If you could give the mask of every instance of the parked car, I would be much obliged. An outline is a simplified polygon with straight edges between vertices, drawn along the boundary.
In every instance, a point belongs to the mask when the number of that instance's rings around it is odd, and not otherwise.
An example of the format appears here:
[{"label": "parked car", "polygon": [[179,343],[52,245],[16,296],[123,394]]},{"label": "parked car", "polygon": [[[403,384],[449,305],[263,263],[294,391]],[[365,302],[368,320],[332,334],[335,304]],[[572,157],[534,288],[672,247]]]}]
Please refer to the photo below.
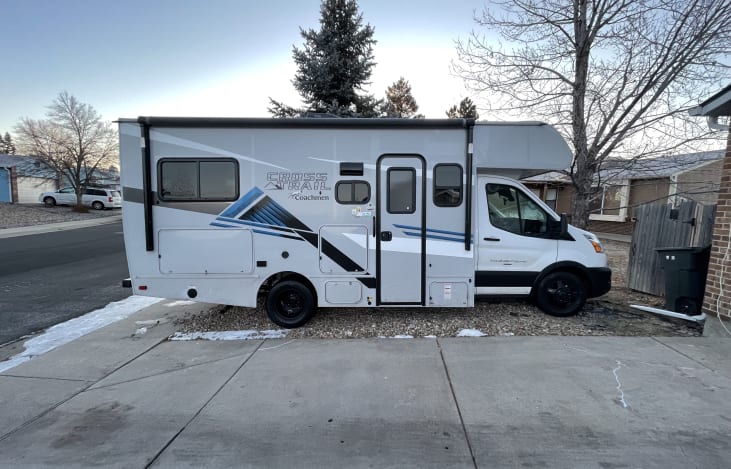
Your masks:
[{"label": "parked car", "polygon": [[[101,210],[109,208],[121,208],[121,194],[119,191],[105,188],[91,188],[86,188],[82,196],[82,204],[91,207],[96,210]],[[39,197],[39,201],[50,207],[57,205],[75,205],[77,200],[75,190],[70,187],[66,187],[54,192],[44,192]]]}]

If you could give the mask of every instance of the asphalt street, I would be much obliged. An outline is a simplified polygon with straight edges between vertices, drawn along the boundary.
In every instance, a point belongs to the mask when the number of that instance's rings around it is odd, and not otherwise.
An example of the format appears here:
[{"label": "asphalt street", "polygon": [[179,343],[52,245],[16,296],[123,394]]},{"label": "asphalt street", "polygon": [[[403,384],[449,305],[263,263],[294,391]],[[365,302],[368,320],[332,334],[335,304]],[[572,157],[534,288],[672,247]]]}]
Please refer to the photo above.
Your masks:
[{"label": "asphalt street", "polygon": [[101,307],[131,295],[130,289],[121,288],[121,280],[129,276],[124,249],[121,222],[92,227],[0,239],[0,335],[0,346]]}]

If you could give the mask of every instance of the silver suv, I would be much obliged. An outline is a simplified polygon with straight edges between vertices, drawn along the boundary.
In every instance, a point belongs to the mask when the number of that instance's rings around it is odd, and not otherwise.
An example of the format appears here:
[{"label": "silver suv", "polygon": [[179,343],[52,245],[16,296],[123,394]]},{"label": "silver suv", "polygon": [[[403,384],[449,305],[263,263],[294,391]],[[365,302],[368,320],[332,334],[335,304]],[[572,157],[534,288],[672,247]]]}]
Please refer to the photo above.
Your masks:
[{"label": "silver suv", "polygon": [[[82,204],[91,207],[96,210],[101,210],[109,208],[121,208],[121,193],[116,190],[101,188],[90,188],[86,188],[82,196]],[[50,207],[57,205],[76,205],[76,195],[73,188],[67,187],[54,192],[44,192],[39,197],[39,201]]]}]

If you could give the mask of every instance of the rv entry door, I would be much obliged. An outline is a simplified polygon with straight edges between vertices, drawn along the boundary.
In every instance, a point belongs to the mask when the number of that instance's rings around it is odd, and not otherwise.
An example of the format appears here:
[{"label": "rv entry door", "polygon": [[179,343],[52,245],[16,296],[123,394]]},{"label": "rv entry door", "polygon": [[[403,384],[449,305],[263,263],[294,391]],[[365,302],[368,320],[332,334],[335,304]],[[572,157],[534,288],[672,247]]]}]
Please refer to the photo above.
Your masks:
[{"label": "rv entry door", "polygon": [[416,155],[382,155],[378,161],[376,240],[377,289],[377,304],[423,305],[425,294],[424,290],[426,234],[425,189],[424,173],[425,163],[423,157]]}]

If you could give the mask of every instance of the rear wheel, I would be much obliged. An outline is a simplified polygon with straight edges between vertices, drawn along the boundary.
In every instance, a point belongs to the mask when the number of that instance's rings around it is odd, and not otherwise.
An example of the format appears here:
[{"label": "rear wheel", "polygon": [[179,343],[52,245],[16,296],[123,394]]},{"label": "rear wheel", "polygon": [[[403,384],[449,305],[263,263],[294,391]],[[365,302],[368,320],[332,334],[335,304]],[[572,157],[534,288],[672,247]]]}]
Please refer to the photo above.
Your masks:
[{"label": "rear wheel", "polygon": [[102,210],[104,209],[104,205],[102,202],[96,201],[92,203],[92,208],[96,210]]},{"label": "rear wheel", "polygon": [[266,307],[268,316],[273,323],[285,328],[294,328],[302,326],[306,323],[314,316],[315,310],[315,301],[311,290],[301,283],[296,281],[282,281],[274,286],[269,293],[266,300]]},{"label": "rear wheel", "polygon": [[52,197],[48,196],[43,199],[44,205],[48,207],[52,207],[56,205],[56,200]]},{"label": "rear wheel", "polygon": [[553,316],[564,317],[577,314],[585,304],[587,297],[587,288],[584,282],[576,275],[572,273],[563,271],[558,271],[546,275],[538,284],[535,294],[535,301],[537,306],[546,313]]}]

